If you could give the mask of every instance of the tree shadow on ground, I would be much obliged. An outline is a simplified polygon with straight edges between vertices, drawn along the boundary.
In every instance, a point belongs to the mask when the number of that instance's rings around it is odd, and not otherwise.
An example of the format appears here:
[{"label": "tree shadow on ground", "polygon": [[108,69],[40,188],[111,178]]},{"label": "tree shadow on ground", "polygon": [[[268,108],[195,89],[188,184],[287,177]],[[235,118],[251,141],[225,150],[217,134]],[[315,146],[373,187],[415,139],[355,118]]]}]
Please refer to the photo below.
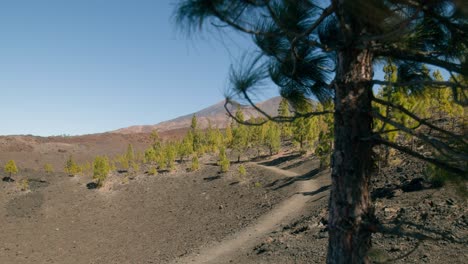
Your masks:
[{"label": "tree shadow on ground", "polygon": [[203,178],[203,180],[210,182],[221,178],[221,176],[219,175],[215,176],[212,176]]},{"label": "tree shadow on ground", "polygon": [[[430,240],[437,241],[444,240],[452,243],[461,244],[466,244],[468,241],[468,237],[461,238],[457,238],[456,234],[449,230],[443,230],[429,227],[426,225],[412,221],[405,220],[403,221],[398,221],[398,223],[392,227],[386,226],[381,226],[380,229],[381,233],[386,234],[390,234],[403,237],[409,237],[420,240]],[[408,230],[408,228],[414,229],[415,231]]]},{"label": "tree shadow on ground", "polygon": [[97,183],[95,182],[90,182],[86,184],[86,186],[89,190],[96,189],[99,187]]},{"label": "tree shadow on ground", "polygon": [[375,263],[392,263],[405,258],[409,256],[415,252],[424,241],[435,241],[433,242],[445,241],[456,244],[466,245],[468,241],[468,237],[458,238],[455,233],[449,230],[444,230],[435,228],[431,228],[426,225],[406,220],[399,220],[392,224],[378,224],[377,233],[380,233],[384,235],[389,235],[407,239],[413,239],[417,241],[413,248],[404,253],[399,256],[392,258],[386,258],[373,261]]},{"label": "tree shadow on ground", "polygon": [[296,159],[302,156],[300,153],[295,153],[297,154],[292,154],[287,156],[283,156],[270,161],[266,161],[258,164],[260,164],[266,166],[277,166],[285,162]]},{"label": "tree shadow on ground", "polygon": [[300,194],[302,194],[306,196],[313,196],[320,193],[327,191],[331,188],[331,185],[325,185],[327,186],[323,186],[318,189],[314,191],[306,192],[300,192]]},{"label": "tree shadow on ground", "polygon": [[422,178],[416,178],[409,181],[405,182],[401,184],[390,184],[384,187],[377,188],[371,192],[371,197],[374,201],[378,198],[385,198],[389,199],[397,196],[398,189],[404,192],[413,192],[428,189],[434,188],[433,185]]},{"label": "tree shadow on ground", "polygon": [[296,182],[301,181],[305,181],[310,180],[316,177],[323,169],[319,169],[317,168],[303,175],[292,177],[287,177],[276,180],[266,185],[265,187],[272,187],[272,190],[278,190],[293,184]]},{"label": "tree shadow on ground", "polygon": [[255,157],[254,157],[250,159],[253,162],[258,162],[266,159],[272,156],[268,155],[260,155]]},{"label": "tree shadow on ground", "polygon": [[5,182],[12,182],[16,181],[12,178],[8,176],[6,176],[2,178],[2,181]]}]

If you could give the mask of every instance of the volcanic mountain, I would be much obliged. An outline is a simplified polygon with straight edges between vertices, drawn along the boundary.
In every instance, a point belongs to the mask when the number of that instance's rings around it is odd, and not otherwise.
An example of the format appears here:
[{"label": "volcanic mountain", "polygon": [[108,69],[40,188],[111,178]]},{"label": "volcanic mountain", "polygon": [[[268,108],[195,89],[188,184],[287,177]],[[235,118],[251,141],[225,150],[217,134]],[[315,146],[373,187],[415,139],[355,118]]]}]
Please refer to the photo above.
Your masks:
[{"label": "volcanic mountain", "polygon": [[[160,132],[173,131],[190,127],[192,116],[196,115],[199,127],[202,129],[207,128],[210,121],[214,128],[215,127],[221,128],[225,128],[230,120],[230,119],[224,107],[224,100],[218,103],[194,113],[186,115],[170,120],[153,125],[143,125],[133,126],[112,131],[112,133],[124,134],[145,133],[149,133],[154,130]],[[281,97],[275,97],[257,104],[258,107],[270,115],[276,116]],[[262,115],[251,106],[244,106],[237,104],[232,104],[229,109],[232,113],[235,112],[237,107],[240,107],[247,119],[258,117]]]},{"label": "volcanic mountain", "polygon": [[[203,129],[208,127],[208,119],[214,127],[225,128],[230,120],[224,108],[224,102],[220,102],[216,104],[196,112],[154,125],[134,126],[104,133],[76,136],[62,136],[42,137],[27,135],[0,136],[0,167],[10,159],[14,159],[20,168],[27,168],[42,169],[45,163],[52,164],[54,168],[61,168],[70,155],[79,163],[90,161],[97,155],[105,155],[111,157],[124,153],[128,145],[132,144],[135,150],[141,152],[151,144],[150,133],[156,129],[161,137],[166,140],[170,140],[179,139],[185,135],[191,123],[191,119],[194,114],[197,116],[199,128]],[[256,105],[271,115],[276,115],[281,98],[276,97],[260,103]],[[256,110],[248,106],[233,105],[230,110],[233,112],[239,107],[241,107],[246,118],[256,117],[260,115]]]}]

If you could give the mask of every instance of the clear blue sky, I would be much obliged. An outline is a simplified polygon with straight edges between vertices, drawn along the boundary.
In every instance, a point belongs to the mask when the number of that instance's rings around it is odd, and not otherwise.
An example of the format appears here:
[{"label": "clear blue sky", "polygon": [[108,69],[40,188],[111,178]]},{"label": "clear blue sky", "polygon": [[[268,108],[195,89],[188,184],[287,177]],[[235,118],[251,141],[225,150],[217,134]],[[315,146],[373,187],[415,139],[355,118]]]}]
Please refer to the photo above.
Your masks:
[{"label": "clear blue sky", "polygon": [[0,30],[1,34],[0,51],[0,89],[1,93],[0,114],[1,118],[0,135],[13,134],[53,135],[62,134],[82,134],[102,132],[132,125],[152,124],[196,111],[223,100],[223,90],[226,86],[229,65],[238,57],[236,52],[251,42],[238,37],[221,39],[220,34],[206,34],[189,38],[178,30],[171,18],[175,0],[6,0],[0,2]]},{"label": "clear blue sky", "polygon": [[[245,49],[251,49],[251,40],[231,34],[227,36],[214,32],[188,37],[177,29],[171,18],[176,0],[2,0],[0,4],[0,99],[1,135],[19,134],[50,135],[69,134],[73,135],[103,132],[133,125],[153,124],[182,115],[189,114],[223,100],[223,91],[228,84],[227,79],[230,64],[235,63]],[[259,100],[277,95],[277,88],[264,92]]]}]

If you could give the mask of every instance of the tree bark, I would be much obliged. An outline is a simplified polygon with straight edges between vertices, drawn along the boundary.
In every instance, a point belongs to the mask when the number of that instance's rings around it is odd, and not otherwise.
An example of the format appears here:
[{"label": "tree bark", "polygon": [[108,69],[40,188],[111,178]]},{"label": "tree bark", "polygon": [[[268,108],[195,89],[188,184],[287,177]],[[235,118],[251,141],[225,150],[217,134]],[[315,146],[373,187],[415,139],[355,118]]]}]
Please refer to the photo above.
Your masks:
[{"label": "tree bark", "polygon": [[369,192],[371,171],[373,162],[372,155],[372,142],[364,139],[370,137],[372,132],[372,119],[370,115],[372,87],[369,82],[373,76],[372,60],[373,56],[369,50],[347,47],[338,52],[337,70],[335,80],[335,123],[334,128],[335,136],[334,145],[335,149],[332,158],[332,184],[329,208],[329,241],[327,263],[339,264],[362,263],[368,263],[367,253],[371,246],[371,234],[368,224],[373,222],[374,214]]}]

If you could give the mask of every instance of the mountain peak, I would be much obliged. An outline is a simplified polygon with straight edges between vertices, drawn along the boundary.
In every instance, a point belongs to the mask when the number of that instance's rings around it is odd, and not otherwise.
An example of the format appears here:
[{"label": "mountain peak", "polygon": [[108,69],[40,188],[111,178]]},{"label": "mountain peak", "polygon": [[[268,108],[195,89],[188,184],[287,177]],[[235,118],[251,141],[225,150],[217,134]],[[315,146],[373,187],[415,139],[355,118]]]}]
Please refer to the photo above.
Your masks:
[{"label": "mountain peak", "polygon": [[[225,128],[230,121],[230,119],[224,107],[224,100],[193,113],[178,117],[174,119],[166,121],[153,125],[137,125],[119,129],[111,132],[114,133],[124,134],[145,133],[149,133],[154,130],[158,130],[160,132],[186,128],[190,127],[192,115],[197,116],[199,126],[203,129],[208,127],[209,120],[213,126],[220,128]],[[270,115],[276,115],[279,104],[281,100],[281,97],[274,97],[265,101],[258,103],[257,106],[264,110],[264,111]],[[251,106],[242,106],[244,115],[251,118],[258,117],[261,115]]]}]

